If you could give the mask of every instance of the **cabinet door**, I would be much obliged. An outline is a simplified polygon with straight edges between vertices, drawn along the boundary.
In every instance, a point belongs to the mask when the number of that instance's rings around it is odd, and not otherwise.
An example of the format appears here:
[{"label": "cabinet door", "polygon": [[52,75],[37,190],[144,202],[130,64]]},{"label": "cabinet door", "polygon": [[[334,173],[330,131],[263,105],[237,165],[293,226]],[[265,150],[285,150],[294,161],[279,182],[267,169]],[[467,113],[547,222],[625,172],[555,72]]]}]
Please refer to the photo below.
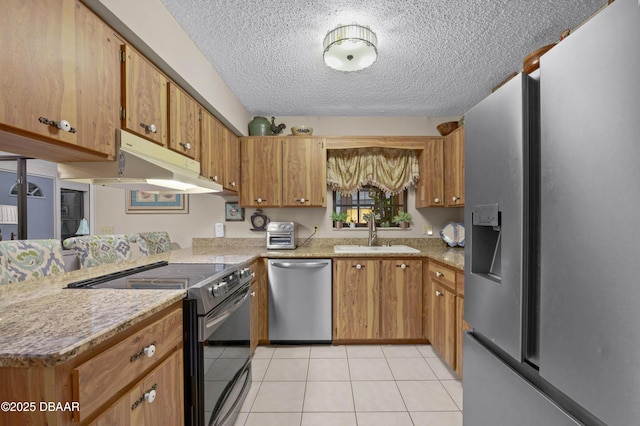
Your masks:
[{"label": "cabinet door", "polygon": [[201,175],[206,178],[220,184],[225,180],[224,175],[225,166],[224,147],[224,141],[220,137],[222,124],[211,114],[203,109],[201,120]]},{"label": "cabinet door", "polygon": [[422,338],[422,264],[421,260],[399,259],[397,260],[384,260],[380,262],[380,273],[379,277],[380,289],[380,339],[415,339]]},{"label": "cabinet door", "polygon": [[240,205],[248,207],[279,207],[281,203],[282,163],[281,142],[275,138],[265,137],[261,138],[241,138],[241,180]]},{"label": "cabinet door", "polygon": [[463,351],[464,333],[472,328],[470,326],[464,319],[464,298],[456,297],[456,354],[455,371],[462,379],[463,365]]},{"label": "cabinet door", "polygon": [[464,206],[464,128],[462,127],[448,135],[444,145],[445,171],[445,200],[446,206],[453,207],[459,207]]},{"label": "cabinet door", "polygon": [[456,309],[455,306],[455,295],[450,291],[436,281],[432,280],[434,294],[432,299],[433,307],[433,334],[432,345],[436,351],[451,368],[455,368],[455,337],[456,339],[455,320]]},{"label": "cabinet door", "polygon": [[[129,402],[131,409],[130,416],[132,425],[157,425],[161,424],[174,425],[184,425],[183,359],[183,351],[181,349],[175,352],[140,382],[129,394]],[[145,399],[145,394],[155,389],[155,400]],[[136,408],[132,407],[137,403]]]},{"label": "cabinet door", "polygon": [[240,184],[240,146],[238,137],[225,126],[221,124],[221,131],[224,142],[224,155],[225,167],[224,180],[222,183],[225,189],[238,192]]},{"label": "cabinet door", "polygon": [[125,119],[123,125],[125,129],[144,137],[163,146],[167,147],[167,121],[168,117],[167,102],[167,78],[142,56],[129,46],[124,46],[125,60],[123,76],[124,80],[124,98],[123,103],[125,110]]},{"label": "cabinet door", "polygon": [[199,104],[185,92],[173,83],[169,82],[168,96],[169,104],[169,119],[168,123],[169,131],[169,143],[168,147],[172,150],[196,160],[200,162],[200,147]]},{"label": "cabinet door", "polygon": [[283,206],[313,206],[326,207],[326,152],[324,139],[314,138],[289,138],[282,139],[283,149]]},{"label": "cabinet door", "polygon": [[[0,128],[43,141],[49,141],[97,155],[78,157],[66,154],[55,146],[7,141],[12,151],[54,161],[115,159],[115,138],[114,129],[118,127],[120,87],[119,41],[112,30],[80,2],[61,0],[20,1],[11,0],[0,3],[0,24],[3,47],[0,51],[0,85],[2,92],[0,99]],[[65,119],[76,132],[61,131],[58,127],[40,122],[40,118],[58,122]]]},{"label": "cabinet door", "polygon": [[339,339],[352,339],[357,340],[379,338],[379,304],[380,298],[378,288],[376,267],[378,263],[374,260],[356,259],[337,259],[333,261],[334,269],[334,293],[333,322],[334,326],[333,335],[334,340]]},{"label": "cabinet door", "polygon": [[256,268],[256,278],[257,282],[258,298],[258,343],[269,343],[268,330],[268,265],[267,267],[268,259],[266,258],[259,258]]},{"label": "cabinet door", "polygon": [[424,144],[424,148],[419,156],[420,179],[416,188],[416,208],[425,207],[440,207],[444,206],[444,138],[434,137],[426,140]]}]

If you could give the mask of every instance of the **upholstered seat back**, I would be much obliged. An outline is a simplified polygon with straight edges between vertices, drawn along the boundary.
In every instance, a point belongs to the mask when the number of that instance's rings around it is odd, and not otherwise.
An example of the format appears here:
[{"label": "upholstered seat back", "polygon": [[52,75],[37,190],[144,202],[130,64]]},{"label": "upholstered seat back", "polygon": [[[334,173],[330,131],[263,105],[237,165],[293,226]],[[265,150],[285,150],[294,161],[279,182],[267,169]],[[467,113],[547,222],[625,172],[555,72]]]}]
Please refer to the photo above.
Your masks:
[{"label": "upholstered seat back", "polygon": [[152,232],[145,232],[134,234],[133,238],[135,238],[142,254],[147,255],[163,253],[171,250],[171,241],[168,232],[162,231],[156,231]]},{"label": "upholstered seat back", "polygon": [[129,236],[120,234],[121,235],[93,235],[68,238],[62,242],[65,248],[74,250],[78,258],[81,268],[91,267],[107,263],[114,263],[120,261],[130,260],[133,256]]},{"label": "upholstered seat back", "polygon": [[22,240],[0,241],[0,284],[22,281],[65,272],[65,267],[62,247],[59,240],[49,239],[47,240]]}]

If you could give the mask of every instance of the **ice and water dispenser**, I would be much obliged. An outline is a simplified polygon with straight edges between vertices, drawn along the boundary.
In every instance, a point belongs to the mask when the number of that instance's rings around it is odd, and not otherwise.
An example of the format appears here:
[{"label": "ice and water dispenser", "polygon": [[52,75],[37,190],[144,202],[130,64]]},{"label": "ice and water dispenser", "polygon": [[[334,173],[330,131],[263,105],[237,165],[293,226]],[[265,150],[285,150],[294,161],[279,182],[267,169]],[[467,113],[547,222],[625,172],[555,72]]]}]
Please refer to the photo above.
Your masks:
[{"label": "ice and water dispenser", "polygon": [[501,214],[498,204],[487,204],[485,205],[474,205],[472,208],[472,240],[471,273],[483,276],[499,283],[501,280]]}]

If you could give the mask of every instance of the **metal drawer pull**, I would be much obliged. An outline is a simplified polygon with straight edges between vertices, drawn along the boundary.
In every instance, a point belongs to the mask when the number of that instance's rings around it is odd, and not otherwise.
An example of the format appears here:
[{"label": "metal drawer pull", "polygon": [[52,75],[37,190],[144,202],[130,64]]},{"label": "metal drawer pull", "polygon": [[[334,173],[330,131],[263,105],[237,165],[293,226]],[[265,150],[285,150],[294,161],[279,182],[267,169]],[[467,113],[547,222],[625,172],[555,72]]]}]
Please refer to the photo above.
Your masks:
[{"label": "metal drawer pull", "polygon": [[142,395],[132,404],[131,409],[132,411],[136,409],[139,405],[145,401],[149,403],[153,403],[157,395],[156,393],[157,385],[158,384],[154,384],[151,388]]},{"label": "metal drawer pull", "polygon": [[130,357],[130,362],[133,362],[142,357],[146,355],[146,356],[150,358],[151,357],[155,354],[156,348],[156,342],[152,342],[149,346],[143,348],[138,352]]},{"label": "metal drawer pull", "polygon": [[256,294],[255,291],[254,291],[249,294],[253,297],[255,297]]},{"label": "metal drawer pull", "polygon": [[191,145],[190,143],[179,143],[179,144],[182,148],[186,150],[190,150],[192,146]]},{"label": "metal drawer pull", "polygon": [[365,267],[365,265],[357,264],[356,265],[352,265],[352,267],[355,267],[357,269],[361,269]]},{"label": "metal drawer pull", "polygon": [[295,200],[301,202],[299,203],[304,203],[308,201],[308,200],[303,197],[304,198],[302,198]]},{"label": "metal drawer pull", "polygon": [[453,196],[452,199],[453,202],[455,202],[459,200],[460,198],[461,197]]},{"label": "metal drawer pull", "polygon": [[236,185],[237,185],[235,181],[233,181],[228,184],[232,187],[236,187]]},{"label": "metal drawer pull", "polygon": [[147,125],[146,124],[141,122],[140,125],[143,128],[147,131],[151,133],[157,133],[157,128],[154,123]]},{"label": "metal drawer pull", "polygon": [[218,182],[218,176],[216,175],[214,176],[209,176],[209,179],[215,182]]},{"label": "metal drawer pull", "polygon": [[403,263],[400,265],[396,265],[396,267],[400,267],[401,269],[405,269],[409,267],[410,266]]},{"label": "metal drawer pull", "polygon": [[444,273],[437,271],[436,273],[436,277],[440,278],[444,277]]},{"label": "metal drawer pull", "polygon": [[65,132],[74,133],[76,133],[77,130],[73,127],[72,127],[68,121],[63,119],[58,122],[54,120],[50,120],[44,117],[39,117],[39,122],[48,125],[55,127]]},{"label": "metal drawer pull", "polygon": [[435,293],[435,295],[439,297],[444,295],[443,292],[436,290]]},{"label": "metal drawer pull", "polygon": [[261,198],[257,198],[255,201],[260,204],[260,203],[268,201]]},{"label": "metal drawer pull", "polygon": [[440,199],[438,198],[434,198],[434,203],[440,203]]}]

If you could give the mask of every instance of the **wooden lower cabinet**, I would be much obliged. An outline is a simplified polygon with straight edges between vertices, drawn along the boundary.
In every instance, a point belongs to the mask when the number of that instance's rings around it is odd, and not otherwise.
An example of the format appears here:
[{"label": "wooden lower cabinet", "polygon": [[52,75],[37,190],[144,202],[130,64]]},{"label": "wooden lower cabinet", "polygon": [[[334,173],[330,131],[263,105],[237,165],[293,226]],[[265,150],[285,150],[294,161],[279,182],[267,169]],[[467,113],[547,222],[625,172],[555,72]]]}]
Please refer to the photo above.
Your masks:
[{"label": "wooden lower cabinet", "polygon": [[91,423],[95,425],[117,425],[121,426],[138,425],[156,425],[160,424],[175,425],[182,425],[184,421],[183,400],[183,350],[176,351],[145,377],[141,380],[125,395]]},{"label": "wooden lower cabinet", "polygon": [[390,340],[423,340],[422,321],[422,261],[413,259],[394,259],[376,260],[361,258],[355,259],[334,259],[333,269],[333,341]]},{"label": "wooden lower cabinet", "polygon": [[422,336],[422,260],[400,260],[380,261],[380,339],[393,339],[416,338]]},{"label": "wooden lower cabinet", "polygon": [[[4,401],[28,401],[61,403],[62,405],[76,403],[80,410],[55,411],[41,410],[25,412],[1,413],[0,425],[34,424],[61,425],[92,424],[140,425],[151,424],[163,424],[180,425],[184,422],[182,307],[182,300],[91,349],[57,366],[43,367],[0,367],[0,382],[7,385],[0,386],[0,399]],[[155,399],[152,403],[143,396],[155,387]],[[144,400],[132,410],[132,405],[142,396]],[[154,345],[154,354],[144,351]]]},{"label": "wooden lower cabinet", "polygon": [[267,258],[260,258],[253,261],[250,266],[251,269],[255,274],[252,285],[252,293],[255,292],[255,295],[252,300],[251,311],[251,329],[252,335],[251,339],[252,347],[252,354],[254,349],[254,339],[256,344],[269,344],[268,331],[268,277]]},{"label": "wooden lower cabinet", "polygon": [[433,324],[433,329],[432,344],[435,350],[451,368],[455,368],[455,346],[456,336],[455,332],[456,316],[456,299],[455,294],[442,285],[437,283],[433,283],[433,296],[432,300]]},{"label": "wooden lower cabinet", "polygon": [[379,323],[379,288],[376,269],[377,261],[364,259],[335,259],[333,263],[333,340],[353,340],[376,339],[380,338]]}]

